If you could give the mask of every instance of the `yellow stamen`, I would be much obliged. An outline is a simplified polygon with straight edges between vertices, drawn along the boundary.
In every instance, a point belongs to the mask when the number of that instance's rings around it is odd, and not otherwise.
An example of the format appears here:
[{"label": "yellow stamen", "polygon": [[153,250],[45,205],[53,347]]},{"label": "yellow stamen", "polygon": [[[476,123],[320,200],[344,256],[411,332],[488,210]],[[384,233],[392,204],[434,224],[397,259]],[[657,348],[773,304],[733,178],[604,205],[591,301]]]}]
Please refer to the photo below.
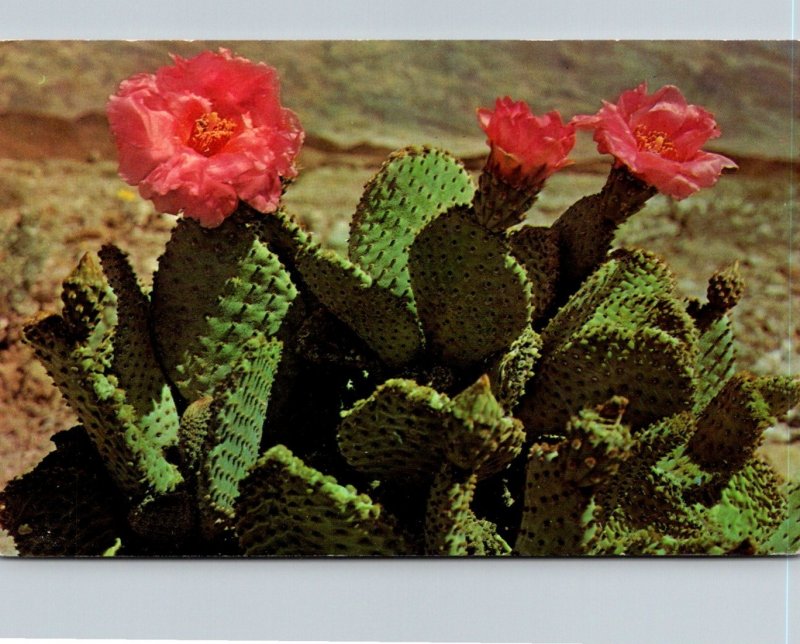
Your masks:
[{"label": "yellow stamen", "polygon": [[669,159],[675,159],[677,155],[677,151],[674,145],[664,132],[650,130],[641,124],[634,131],[634,135],[639,149],[649,151]]},{"label": "yellow stamen", "polygon": [[230,139],[236,129],[236,123],[232,120],[220,117],[217,112],[212,111],[203,115],[195,121],[187,144],[205,156],[211,156],[220,150]]}]

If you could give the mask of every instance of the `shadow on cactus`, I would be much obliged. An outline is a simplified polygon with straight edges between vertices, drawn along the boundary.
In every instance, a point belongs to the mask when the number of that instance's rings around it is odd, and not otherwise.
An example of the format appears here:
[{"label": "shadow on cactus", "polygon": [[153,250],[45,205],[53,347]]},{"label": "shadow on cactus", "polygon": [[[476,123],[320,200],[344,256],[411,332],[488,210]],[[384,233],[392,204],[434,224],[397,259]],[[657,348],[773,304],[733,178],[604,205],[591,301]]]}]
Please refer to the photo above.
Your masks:
[{"label": "shadow on cactus", "polygon": [[[612,249],[615,230],[659,191],[679,199],[713,183],[734,162],[699,148],[719,131],[710,114],[686,102],[674,86],[649,95],[644,84],[593,115],[563,123],[557,112],[535,117],[524,103],[504,99],[478,116],[491,150],[477,185],[460,162],[442,150],[413,146],[392,154],[366,186],[351,223],[347,257],[323,248],[280,207],[303,135],[295,116],[279,104],[275,71],[220,50],[125,81],[108,106],[124,177],[165,212],[184,212],[158,264],[151,293],[143,291],[123,251],[111,245],[86,255],[64,283],[62,311],[28,322],[24,334],[81,423],[54,436],[55,451],[0,493],[0,522],[13,536],[21,555],[488,555],[766,554],[799,550],[798,485],[785,486],[755,454],[765,429],[800,399],[798,380],[737,373],[729,313],[743,293],[735,264],[710,276],[707,301],[682,300],[667,265],[643,249]],[[524,225],[526,212],[550,175],[568,165],[577,129],[592,128],[600,151],[616,158],[603,191],[579,200],[549,228]]]}]

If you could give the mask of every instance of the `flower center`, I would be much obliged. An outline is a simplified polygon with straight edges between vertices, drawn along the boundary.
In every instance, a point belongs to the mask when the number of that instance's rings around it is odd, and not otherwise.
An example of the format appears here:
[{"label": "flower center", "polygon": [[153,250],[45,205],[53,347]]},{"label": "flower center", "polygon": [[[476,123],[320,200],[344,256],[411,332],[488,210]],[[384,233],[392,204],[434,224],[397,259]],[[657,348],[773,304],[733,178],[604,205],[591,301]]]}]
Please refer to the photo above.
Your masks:
[{"label": "flower center", "polygon": [[634,130],[634,134],[639,149],[649,151],[669,159],[676,159],[677,155],[677,151],[674,145],[664,132],[650,130],[646,127],[641,125]]},{"label": "flower center", "polygon": [[195,121],[188,141],[188,145],[205,156],[210,156],[218,152],[231,138],[236,128],[236,123],[229,119],[223,118],[216,112],[212,111],[201,116]]}]

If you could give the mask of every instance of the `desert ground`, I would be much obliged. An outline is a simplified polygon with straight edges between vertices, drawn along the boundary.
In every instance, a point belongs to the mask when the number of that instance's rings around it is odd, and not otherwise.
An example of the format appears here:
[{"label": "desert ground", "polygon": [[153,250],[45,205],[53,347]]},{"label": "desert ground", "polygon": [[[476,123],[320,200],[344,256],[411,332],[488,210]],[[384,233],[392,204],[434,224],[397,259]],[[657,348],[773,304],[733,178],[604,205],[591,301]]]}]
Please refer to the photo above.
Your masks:
[{"label": "desert ground", "polygon": [[[713,110],[724,135],[710,147],[737,160],[740,170],[722,177],[717,186],[677,203],[659,195],[619,231],[617,245],[641,246],[660,254],[671,266],[683,296],[703,297],[709,274],[737,260],[746,283],[745,296],[733,313],[740,368],[771,374],[800,372],[800,322],[795,304],[800,301],[800,247],[793,215],[798,173],[793,161],[792,82],[796,76],[785,43],[416,43],[354,42],[214,43],[0,42],[0,476],[0,488],[35,465],[51,447],[50,435],[77,422],[21,337],[23,322],[40,311],[57,311],[61,282],[82,255],[110,241],[128,252],[141,281],[147,285],[176,218],[160,214],[117,176],[115,151],[104,116],[105,101],[124,77],[169,63],[168,52],[186,55],[223,45],[251,59],[268,61],[282,74],[284,104],[297,112],[308,134],[299,177],[286,191],[285,207],[333,248],[344,249],[349,222],[364,185],[392,150],[411,143],[441,146],[461,156],[471,171],[479,172],[486,149],[474,116],[476,107],[490,106],[499,94],[527,100],[538,113],[558,108],[564,116],[597,111],[601,99],[615,100],[619,92],[647,79],[652,90],[668,83],[679,85],[689,100]],[[575,200],[600,189],[611,162],[595,153],[589,135],[582,135],[572,168],[553,177],[529,213],[528,222],[548,225]],[[800,413],[795,409],[770,429],[762,453],[782,477],[800,479]],[[13,552],[13,546],[0,535],[0,552]]]}]

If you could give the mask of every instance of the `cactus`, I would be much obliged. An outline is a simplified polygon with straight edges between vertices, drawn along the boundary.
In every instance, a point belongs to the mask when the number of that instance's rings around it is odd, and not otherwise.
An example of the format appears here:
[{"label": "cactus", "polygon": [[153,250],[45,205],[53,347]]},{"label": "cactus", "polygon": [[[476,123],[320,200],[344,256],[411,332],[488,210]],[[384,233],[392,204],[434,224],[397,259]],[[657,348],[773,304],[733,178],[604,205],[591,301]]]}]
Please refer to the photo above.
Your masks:
[{"label": "cactus", "polygon": [[238,507],[239,522],[237,529],[242,549],[246,554],[313,555],[331,554],[345,555],[406,554],[407,550],[403,537],[396,529],[392,519],[382,515],[382,508],[365,495],[357,493],[353,487],[339,485],[333,477],[327,476],[307,466],[282,445],[277,445],[265,453],[259,460],[244,485]]},{"label": "cactus", "polygon": [[47,455],[30,473],[9,483],[3,494],[3,504],[0,508],[0,522],[15,538],[18,550],[23,554],[48,556],[54,554],[70,556],[99,555],[112,546],[122,532],[125,521],[125,499],[117,489],[105,468],[103,461],[83,427],[78,426],[58,433],[51,438],[57,449]]},{"label": "cactus", "polygon": [[408,275],[408,250],[419,232],[428,223],[453,206],[471,204],[474,192],[474,186],[464,167],[447,153],[429,148],[407,148],[392,155],[377,174],[367,185],[351,224],[349,243],[349,256],[383,287],[388,288],[396,295],[413,297]]},{"label": "cactus", "polygon": [[[178,223],[159,262],[150,294],[143,292],[123,252],[110,245],[84,257],[64,282],[62,312],[31,320],[24,335],[81,421],[79,426],[55,436],[56,450],[0,493],[0,520],[24,555],[510,555],[776,553],[798,550],[798,486],[783,485],[755,453],[766,428],[800,399],[800,383],[792,377],[755,376],[736,371],[734,337],[729,314],[744,292],[736,264],[711,275],[706,301],[680,299],[667,264],[645,250],[611,249],[615,228],[642,207],[656,189],[618,164],[601,193],[580,200],[550,227],[516,226],[554,168],[542,164],[513,169],[514,185],[495,175],[516,157],[494,148],[478,190],[462,164],[446,152],[423,146],[394,153],[367,184],[352,219],[347,257],[324,248],[282,208],[266,214],[243,202],[214,229],[185,218]],[[563,166],[567,151],[560,149],[554,161]]]},{"label": "cactus", "polygon": [[509,346],[528,325],[531,315],[531,289],[524,270],[515,259],[503,239],[471,220],[471,210],[454,208],[434,220],[422,230],[413,243],[409,259],[412,286],[417,299],[417,306],[431,351],[444,362],[461,366],[478,361]]},{"label": "cactus", "polygon": [[102,253],[103,268],[91,254],[85,255],[76,269],[64,282],[64,311],[62,316],[50,315],[26,325],[25,335],[93,440],[112,477],[122,490],[131,497],[144,497],[148,492],[165,493],[174,490],[183,480],[176,466],[168,461],[164,453],[178,441],[178,416],[171,392],[159,368],[147,331],[146,301],[122,252],[107,246]]},{"label": "cactus", "polygon": [[528,388],[515,413],[525,424],[529,435],[559,433],[575,410],[602,403],[613,395],[625,396],[630,403],[625,417],[635,429],[642,428],[659,418],[682,411],[690,405],[697,349],[697,333],[690,317],[673,294],[672,278],[663,264],[654,257],[641,252],[618,251],[592,275],[550,321],[542,333],[543,354],[537,368],[537,376],[529,381]]}]

